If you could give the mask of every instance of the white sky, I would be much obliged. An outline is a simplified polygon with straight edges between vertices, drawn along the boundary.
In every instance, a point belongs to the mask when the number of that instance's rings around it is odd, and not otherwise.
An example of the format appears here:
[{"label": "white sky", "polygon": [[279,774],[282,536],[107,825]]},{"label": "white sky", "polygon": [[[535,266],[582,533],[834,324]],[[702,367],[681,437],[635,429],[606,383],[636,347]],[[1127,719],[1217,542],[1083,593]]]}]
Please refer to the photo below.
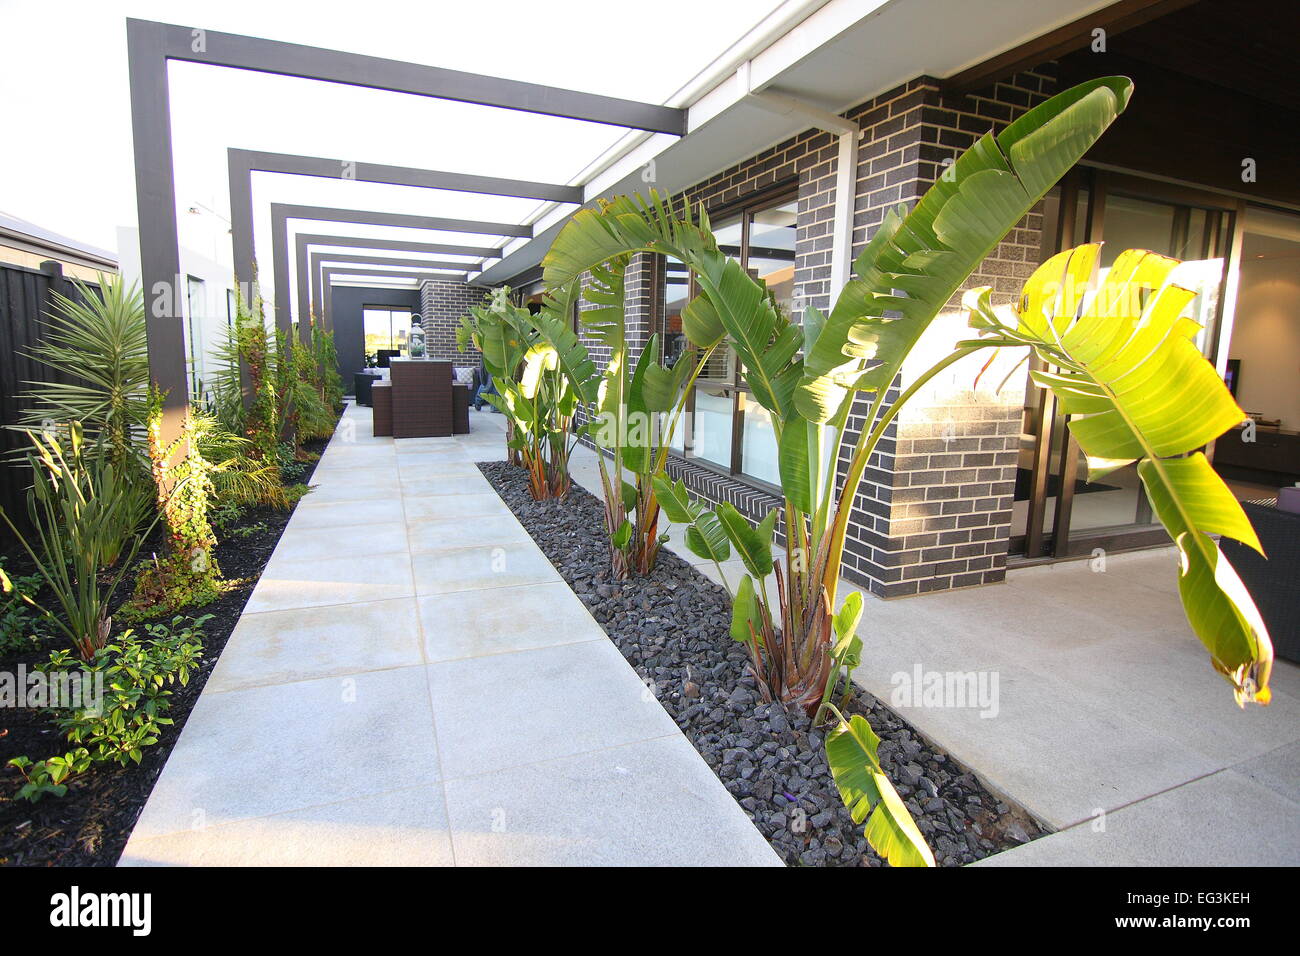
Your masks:
[{"label": "white sky", "polygon": [[[0,0],[0,99],[5,109],[5,141],[0,153],[0,209],[72,238],[112,250],[117,246],[116,226],[136,224],[124,20],[129,16],[356,52],[661,103],[779,4],[779,0],[659,0],[645,5],[618,0],[458,0],[447,2],[224,0],[58,1]],[[566,183],[624,132],[606,126],[194,64],[171,64],[173,138],[182,245],[212,245],[229,217],[225,150],[229,146]],[[269,201],[300,203],[496,221],[519,221],[538,206],[538,201],[310,178],[254,174],[258,260],[269,270]],[[499,238],[313,222],[300,231],[496,246]]]}]

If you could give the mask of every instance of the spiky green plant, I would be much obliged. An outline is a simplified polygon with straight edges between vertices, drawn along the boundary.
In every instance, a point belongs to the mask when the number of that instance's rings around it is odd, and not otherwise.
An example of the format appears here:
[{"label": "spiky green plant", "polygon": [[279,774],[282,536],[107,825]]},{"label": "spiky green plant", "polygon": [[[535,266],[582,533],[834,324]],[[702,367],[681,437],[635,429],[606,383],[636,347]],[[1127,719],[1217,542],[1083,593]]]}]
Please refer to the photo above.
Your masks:
[{"label": "spiky green plant", "polygon": [[149,369],[143,296],[136,284],[127,284],[121,277],[100,274],[98,291],[74,278],[76,298],[51,292],[53,307],[44,323],[45,335],[30,351],[31,357],[54,373],[55,381],[31,382],[23,397],[30,406],[20,414],[22,427],[49,430],[51,425],[77,421],[92,444],[102,435],[105,449],[119,470],[143,470],[142,439],[147,410]]},{"label": "spiky green plant", "polygon": [[[62,612],[57,614],[24,595],[23,600],[38,611],[49,625],[66,636],[83,658],[90,661],[111,635],[111,600],[152,524],[140,531],[149,514],[147,496],[141,499],[139,482],[118,468],[106,446],[109,438],[103,434],[92,444],[84,438],[80,424],[72,421],[60,435],[27,432],[30,447],[27,457],[34,481],[27,494],[27,512],[35,540],[23,534],[2,508],[0,515],[28,554]],[[106,583],[100,574],[116,564]]]}]

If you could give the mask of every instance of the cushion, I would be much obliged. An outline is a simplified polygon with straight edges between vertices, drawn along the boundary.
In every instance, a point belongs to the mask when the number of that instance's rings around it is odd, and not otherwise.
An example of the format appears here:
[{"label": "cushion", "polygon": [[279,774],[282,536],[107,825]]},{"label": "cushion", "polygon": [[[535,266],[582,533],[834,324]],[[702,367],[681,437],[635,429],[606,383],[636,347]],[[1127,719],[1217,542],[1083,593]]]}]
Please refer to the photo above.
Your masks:
[{"label": "cushion", "polygon": [[473,367],[454,367],[454,378],[457,383],[468,385],[472,383],[473,375],[475,371]]}]

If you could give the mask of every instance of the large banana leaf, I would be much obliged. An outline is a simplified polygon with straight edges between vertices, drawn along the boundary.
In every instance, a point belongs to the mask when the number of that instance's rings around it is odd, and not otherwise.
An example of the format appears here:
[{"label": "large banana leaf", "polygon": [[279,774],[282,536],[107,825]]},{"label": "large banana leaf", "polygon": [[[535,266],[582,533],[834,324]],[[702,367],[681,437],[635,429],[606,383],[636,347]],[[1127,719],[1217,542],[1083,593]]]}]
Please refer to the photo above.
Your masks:
[{"label": "large banana leaf", "polygon": [[744,367],[746,380],[761,405],[777,410],[780,423],[790,416],[794,389],[799,380],[798,352],[803,342],[801,331],[775,308],[764,286],[719,250],[704,215],[693,221],[689,207],[676,215],[661,196],[652,190],[648,198],[622,195],[595,208],[581,210],[563,227],[544,260],[544,278],[548,285],[569,283],[585,272],[596,273],[600,265],[642,250],[676,257],[690,268],[704,293],[684,314],[683,329],[691,343],[703,349],[715,345],[725,332]]},{"label": "large banana leaf", "polygon": [[877,754],[879,739],[863,716],[853,715],[846,721],[842,720],[826,736],[826,748],[829,764],[842,800],[849,809],[855,822],[860,824],[866,821],[865,834],[870,845],[893,866],[935,866],[934,857],[902,800],[881,768]]},{"label": "large banana leaf", "polygon": [[[847,285],[806,353],[794,403],[802,417],[814,422],[829,422],[853,389],[879,390],[889,386],[910,349],[970,274],[1005,235],[1082,156],[1126,106],[1133,86],[1126,77],[1108,77],[1081,84],[1057,95],[1024,114],[997,136],[986,135],[959,157],[947,174],[931,187],[909,215],[902,206],[889,213],[854,265],[857,278]],[[867,370],[867,362],[880,363]]]},{"label": "large banana leaf", "polygon": [[1023,288],[1014,329],[1002,322],[990,305],[989,289],[972,290],[965,297],[974,325],[987,334],[1032,346],[1044,361],[1060,370],[1032,372],[1036,384],[1053,392],[1069,418],[1069,429],[1088,459],[1090,479],[1134,462],[1154,510],[1181,553],[1180,592],[1189,623],[1211,655],[1214,667],[1231,682],[1238,700],[1268,703],[1272,648],[1267,629],[1243,585],[1211,535],[1227,535],[1263,553],[1258,537],[1230,490],[1198,449],[1244,420],[1245,415],[1193,340],[1199,326],[1183,314],[1196,294],[1169,281],[1179,261],[1142,250],[1121,252],[1098,288],[1091,282],[1101,247],[1093,243],[1060,253],[1039,267]]},{"label": "large banana leaf", "polygon": [[653,479],[653,487],[663,512],[673,524],[685,527],[685,542],[690,550],[698,556],[720,563],[729,559],[731,554],[728,536],[717,515],[697,499],[691,499],[683,480],[673,481],[665,475],[655,475]]}]

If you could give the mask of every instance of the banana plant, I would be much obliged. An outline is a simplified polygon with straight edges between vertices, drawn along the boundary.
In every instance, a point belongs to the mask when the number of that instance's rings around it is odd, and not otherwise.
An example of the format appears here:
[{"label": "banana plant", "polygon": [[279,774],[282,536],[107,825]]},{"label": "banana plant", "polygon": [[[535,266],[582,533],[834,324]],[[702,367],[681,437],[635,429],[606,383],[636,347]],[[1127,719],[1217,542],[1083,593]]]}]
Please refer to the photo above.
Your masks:
[{"label": "banana plant", "polygon": [[[642,251],[671,255],[687,266],[701,291],[695,312],[720,326],[740,362],[751,395],[772,415],[784,502],[782,513],[786,543],[784,574],[770,556],[775,522],[770,515],[755,529],[734,521],[724,505],[713,511],[729,542],[740,550],[746,570],[735,591],[732,635],[749,646],[755,674],[767,695],[818,716],[834,709],[830,701],[839,673],[860,654],[854,610],[852,631],[840,632],[834,611],[851,505],[871,455],[906,401],[930,378],[969,353],[960,348],[890,402],[888,396],[910,350],[976,267],[1101,135],[1126,106],[1133,87],[1127,77],[1105,77],[1076,86],[1033,108],[998,134],[986,134],[965,152],[909,213],[904,206],[890,212],[854,264],[854,274],[828,315],[810,308],[796,325],[775,308],[765,288],[718,248],[703,211],[674,213],[662,197],[620,197],[579,213],[564,227],[543,264],[548,285],[572,283],[585,272]],[[909,820],[902,802],[869,783],[880,768],[857,725],[840,717],[835,729],[841,791],[857,818],[873,806],[884,808],[881,825],[868,824],[867,835],[884,855],[930,863],[898,821]],[[859,395],[868,403],[842,482],[837,481],[838,454]],[[859,767],[868,767],[868,784],[843,775],[845,753],[856,750]],[[766,577],[775,572],[780,628],[769,601]],[[707,536],[699,515],[684,509],[677,514],[691,519],[697,544]]]},{"label": "banana plant", "polygon": [[510,426],[507,438],[508,447],[528,471],[530,491],[535,499],[564,498],[571,485],[568,463],[576,437],[582,433],[571,428],[578,399],[572,380],[560,363],[556,350],[541,336],[528,310],[510,302],[508,289],[498,289],[488,307],[474,306],[462,320],[457,339],[462,350],[472,343],[482,353],[485,366],[491,375],[498,394],[483,397],[506,416]]},{"label": "banana plant", "polygon": [[[960,156],[909,213],[904,206],[890,212],[854,264],[855,273],[828,315],[810,308],[796,325],[775,308],[764,286],[719,250],[704,213],[673,212],[663,197],[621,197],[575,215],[558,236],[543,265],[550,286],[572,282],[584,272],[642,250],[670,255],[687,265],[702,293],[692,310],[720,328],[736,352],[753,398],[772,415],[784,501],[785,565],[776,582],[781,637],[779,648],[765,580],[775,567],[747,567],[753,599],[749,624],[764,660],[759,675],[778,698],[814,713],[830,698],[837,640],[833,619],[850,509],[869,459],[899,410],[925,381],[917,382],[888,404],[889,391],[914,344],[971,273],[1006,234],[1081,157],[1126,106],[1133,86],[1125,77],[1096,79],[1062,92],[1023,115],[997,135],[987,134]],[[865,423],[850,451],[844,482],[837,482],[838,453],[860,395],[866,402]],[[967,354],[959,350],[926,375],[930,377]]]},{"label": "banana plant", "polygon": [[[624,274],[630,262],[630,253],[610,253],[601,235],[603,219],[597,210],[583,210],[563,229],[546,257],[544,276],[553,291],[536,323],[569,374],[588,413],[589,432],[601,453],[598,457],[613,572],[618,577],[651,572],[664,539],[659,530],[660,505],[654,480],[666,467],[670,438],[680,421],[694,381],[724,337],[724,329],[705,301],[693,302],[683,313],[683,328],[690,346],[671,368],[663,365],[661,339],[654,334],[635,360],[627,335]],[[577,336],[562,319],[579,293],[594,306],[578,313],[586,332],[610,356],[603,371],[597,368]],[[666,209],[660,208],[661,222],[670,224]]]},{"label": "banana plant", "polygon": [[1048,367],[1030,373],[1036,384],[1052,391],[1068,419],[1068,428],[1087,458],[1089,482],[1134,462],[1154,511],[1180,551],[1179,591],[1192,630],[1211,654],[1212,665],[1232,686],[1237,704],[1270,702],[1269,678],[1273,657],[1270,637],[1252,599],[1211,534],[1226,535],[1264,554],[1257,535],[1236,499],[1199,449],[1247,417],[1194,341],[1199,325],[1183,314],[1197,293],[1170,281],[1179,261],[1141,249],[1121,252],[1099,285],[1096,280],[1100,244],[1088,244],[1060,253],[1042,264],[1025,284],[1017,306],[1006,320],[992,307],[989,288],[969,290],[963,300],[979,339],[958,345],[958,349],[1029,346]]}]

